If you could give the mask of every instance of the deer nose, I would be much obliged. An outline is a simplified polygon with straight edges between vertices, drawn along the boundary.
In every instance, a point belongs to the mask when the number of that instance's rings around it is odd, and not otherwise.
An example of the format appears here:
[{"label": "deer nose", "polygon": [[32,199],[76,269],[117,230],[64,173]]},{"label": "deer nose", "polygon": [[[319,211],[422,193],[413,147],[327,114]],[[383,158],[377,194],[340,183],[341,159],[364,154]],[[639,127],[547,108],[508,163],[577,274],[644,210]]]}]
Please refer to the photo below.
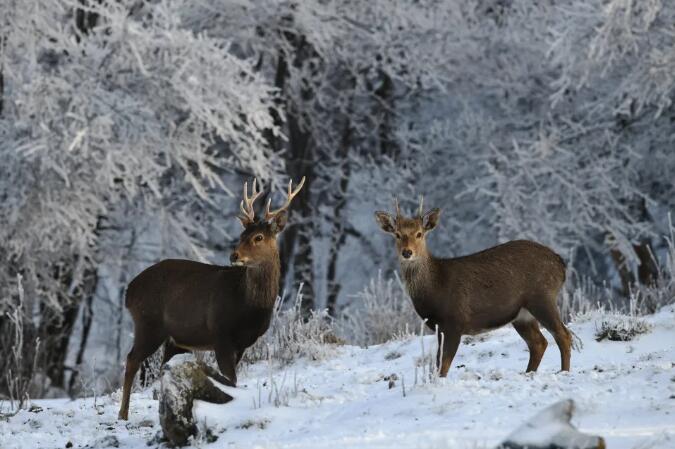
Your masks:
[{"label": "deer nose", "polygon": [[239,254],[236,251],[232,253],[230,257],[230,262],[232,263],[236,262],[239,258]]},{"label": "deer nose", "polygon": [[403,258],[408,259],[412,256],[412,251],[409,249],[403,249],[401,255],[402,253]]}]

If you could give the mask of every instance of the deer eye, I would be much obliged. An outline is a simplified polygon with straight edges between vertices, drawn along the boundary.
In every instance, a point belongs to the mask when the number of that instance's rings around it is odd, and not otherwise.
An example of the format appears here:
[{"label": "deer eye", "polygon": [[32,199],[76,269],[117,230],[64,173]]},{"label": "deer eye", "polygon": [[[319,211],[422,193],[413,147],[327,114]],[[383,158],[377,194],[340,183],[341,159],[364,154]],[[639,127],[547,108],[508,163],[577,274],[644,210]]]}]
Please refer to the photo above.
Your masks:
[{"label": "deer eye", "polygon": [[416,236],[418,239],[422,237],[422,233],[420,232],[419,231],[416,235]]},{"label": "deer eye", "polygon": [[263,239],[263,235],[261,234],[259,234],[255,236],[254,239],[255,242],[261,242]]},{"label": "deer eye", "polygon": [[401,237],[400,233],[396,232],[395,235],[396,238],[398,239],[402,238]]}]

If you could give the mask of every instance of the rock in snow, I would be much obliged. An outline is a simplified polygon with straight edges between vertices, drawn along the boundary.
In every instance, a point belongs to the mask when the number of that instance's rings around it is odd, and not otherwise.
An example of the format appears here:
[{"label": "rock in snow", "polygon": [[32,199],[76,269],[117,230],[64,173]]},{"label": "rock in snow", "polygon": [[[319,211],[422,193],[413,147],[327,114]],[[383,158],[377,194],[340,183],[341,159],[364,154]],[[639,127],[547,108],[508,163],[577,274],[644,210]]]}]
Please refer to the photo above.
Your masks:
[{"label": "rock in snow", "polygon": [[193,414],[193,400],[201,400],[212,403],[221,404],[231,401],[232,397],[218,388],[212,381],[210,377],[219,381],[224,380],[218,372],[205,364],[194,361],[186,361],[178,364],[172,363],[165,366],[161,378],[161,382],[159,402],[159,420],[165,437],[172,445],[181,446],[186,444],[190,436],[196,435],[197,431]]},{"label": "rock in snow", "polygon": [[606,449],[603,437],[588,435],[580,432],[570,424],[571,417],[574,410],[574,402],[569,399],[554,404],[543,410],[517,429],[500,445],[497,449]]}]

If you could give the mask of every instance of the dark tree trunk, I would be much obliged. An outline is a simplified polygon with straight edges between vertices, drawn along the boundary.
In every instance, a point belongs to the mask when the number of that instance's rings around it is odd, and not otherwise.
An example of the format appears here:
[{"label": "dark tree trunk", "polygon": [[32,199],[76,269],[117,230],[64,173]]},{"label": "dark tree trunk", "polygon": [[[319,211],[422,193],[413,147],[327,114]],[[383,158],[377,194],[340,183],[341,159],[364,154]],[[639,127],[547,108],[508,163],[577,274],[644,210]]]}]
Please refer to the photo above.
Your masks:
[{"label": "dark tree trunk", "polygon": [[[633,245],[633,249],[638,259],[637,274],[637,282],[645,286],[653,286],[657,281],[659,274],[658,266],[654,258],[651,239],[645,238],[638,243]],[[622,292],[625,297],[629,297],[631,289],[636,283],[635,274],[628,264],[624,255],[616,250],[612,250],[611,255],[620,277],[622,285]],[[632,205],[631,209],[635,215],[637,215],[641,221],[647,221],[650,219],[646,204],[643,199]]]},{"label": "dark tree trunk", "polygon": [[639,244],[634,246],[634,250],[635,250],[639,260],[638,273],[638,279],[641,284],[647,286],[653,286],[657,281],[659,272],[658,267],[655,261],[651,241],[651,239],[645,239]]},{"label": "dark tree trunk", "polygon": [[99,17],[97,13],[88,10],[87,8],[92,1],[87,0],[79,0],[79,3],[84,7],[75,9],[75,23],[76,31],[75,36],[77,41],[79,42],[83,35],[88,35],[91,30],[97,25]]},{"label": "dark tree trunk", "polygon": [[390,76],[384,70],[378,70],[380,78],[380,85],[373,91],[376,99],[374,115],[378,118],[377,128],[378,144],[380,149],[380,153],[395,159],[399,156],[400,150],[394,137],[394,112],[395,108],[394,99],[394,85]]},{"label": "dark tree trunk", "polygon": [[82,317],[82,330],[80,342],[75,362],[75,366],[73,370],[69,381],[68,388],[69,394],[73,394],[75,385],[79,377],[88,340],[93,319],[93,310],[92,306],[93,302],[93,295],[91,295],[86,299]]},{"label": "dark tree trunk", "polygon": [[[127,277],[126,270],[120,270],[118,281],[119,289],[117,301],[117,309],[116,332],[115,344],[116,358],[117,363],[121,365],[123,360],[122,345],[122,331],[125,306],[125,301],[126,287],[129,281]],[[121,262],[122,266],[126,266],[131,259],[134,248],[136,244],[137,237],[137,233],[136,229],[132,227],[131,232],[130,239],[127,245],[125,254]]]},{"label": "dark tree trunk", "polygon": [[[62,311],[57,310],[43,306],[42,316],[38,333],[42,343],[45,370],[53,385],[65,389],[65,362],[71,337],[79,312],[80,306],[91,302],[96,290],[98,279],[97,272],[94,267],[89,267],[85,271],[81,285],[75,289],[71,297],[61,296]],[[72,272],[60,278],[64,291],[67,291],[72,280]]]},{"label": "dark tree trunk", "polygon": [[[43,304],[41,307],[42,311],[38,334],[42,342],[42,349],[44,353],[44,368],[53,385],[62,388],[66,388],[65,379],[65,363],[69,345],[75,323],[79,314],[80,307],[84,304],[91,304],[98,285],[98,272],[92,261],[88,260],[84,261],[86,265],[83,270],[82,277],[74,288],[70,287],[74,281],[77,256],[73,256],[72,259],[66,259],[54,267],[54,275],[61,287],[61,293],[59,297],[59,304],[63,307],[61,311]],[[105,217],[99,216],[93,233],[98,237],[101,230]],[[82,352],[86,348],[82,347]]]},{"label": "dark tree trunk", "polygon": [[39,333],[44,352],[44,366],[48,377],[50,378],[52,386],[63,388],[65,387],[65,361],[70,337],[78,314],[79,306],[75,301],[63,306],[62,312],[49,308],[43,307],[41,322]]},{"label": "dark tree trunk", "polygon": [[[3,115],[4,97],[4,81],[3,68],[0,64],[0,119]],[[1,54],[2,50],[4,40],[1,36],[0,39],[0,52]]]},{"label": "dark tree trunk", "polygon": [[[336,168],[340,175],[338,191],[334,194],[334,204],[331,229],[330,233],[331,243],[329,251],[326,277],[327,287],[327,294],[326,305],[329,315],[336,316],[336,306],[341,287],[337,280],[337,268],[339,256],[347,238],[347,233],[345,229],[345,217],[342,216],[347,203],[347,192],[349,184],[351,172],[351,165],[348,157],[352,142],[352,137],[353,131],[350,119],[350,114],[346,114],[345,121],[337,156],[340,166]],[[355,80],[351,79],[349,87],[353,89]],[[348,109],[351,112],[351,103]]]},{"label": "dark tree trunk", "polygon": [[[305,186],[298,196],[292,207],[292,224],[284,233],[280,248],[282,272],[282,285],[287,277],[287,273],[292,261],[294,278],[294,287],[303,284],[303,299],[302,310],[306,313],[315,307],[315,298],[313,252],[312,242],[314,235],[313,207],[311,194],[314,175],[314,145],[309,130],[305,129],[307,109],[305,105],[309,104],[313,96],[312,90],[305,86],[300,93],[300,105],[289,92],[288,79],[290,74],[288,64],[292,63],[294,67],[301,67],[317,55],[304,36],[289,32],[283,32],[283,36],[291,45],[294,51],[293,55],[285,55],[280,50],[275,81],[285,97],[284,104],[287,122],[286,165],[289,176],[297,180],[304,176],[306,177]],[[277,147],[282,145],[278,142],[273,142]],[[306,86],[310,84],[299,81]]]},{"label": "dark tree trunk", "polygon": [[[286,80],[288,76],[288,69],[286,59],[284,55],[280,53],[277,57],[275,75],[275,86],[278,90],[283,92]],[[283,140],[272,132],[271,130],[267,130],[263,133],[266,139],[269,147],[274,151],[279,152],[283,150]],[[283,100],[278,98],[275,102],[275,108],[270,108],[270,113],[273,119],[274,125],[279,128],[283,128],[283,120],[278,112],[277,108],[283,108]]]},{"label": "dark tree trunk", "polygon": [[[650,239],[644,239],[641,243],[632,246],[638,258],[637,274],[638,276],[637,280],[641,285],[648,286],[653,286],[656,282],[658,278],[658,267],[653,256],[653,252]],[[623,296],[629,297],[631,289],[636,285],[636,279],[634,273],[630,268],[625,257],[620,251],[613,249],[611,255],[621,280]]]},{"label": "dark tree trunk", "polygon": [[282,267],[283,275],[290,266],[292,261],[294,272],[294,286],[303,285],[303,298],[302,309],[305,314],[314,308],[315,302],[313,255],[312,241],[314,234],[313,223],[314,225],[313,208],[311,202],[311,195],[313,179],[313,152],[308,134],[301,129],[296,115],[290,112],[288,117],[290,152],[291,157],[287,161],[289,175],[295,179],[306,177],[305,185],[293,204],[294,214],[293,220],[294,224],[284,235],[281,247]]},{"label": "dark tree trunk", "polygon": [[631,289],[635,282],[635,280],[632,272],[623,253],[616,249],[612,249],[610,253],[615,266],[619,275],[621,281],[622,289],[622,294],[624,297],[628,297]]},{"label": "dark tree trunk", "polygon": [[[655,260],[652,246],[650,238],[643,238],[638,244],[633,246],[639,261],[638,270],[638,280],[642,285],[649,286],[653,286],[656,282],[658,278],[659,272],[657,264]],[[649,221],[651,218],[647,209],[647,205],[645,200],[641,199],[638,204],[638,211],[641,221]]]},{"label": "dark tree trunk", "polygon": [[[4,95],[5,87],[4,72],[4,68],[1,61],[5,59],[3,56],[0,60],[0,117],[2,117],[4,112]],[[6,44],[6,36],[0,36],[0,56],[4,55]]]}]

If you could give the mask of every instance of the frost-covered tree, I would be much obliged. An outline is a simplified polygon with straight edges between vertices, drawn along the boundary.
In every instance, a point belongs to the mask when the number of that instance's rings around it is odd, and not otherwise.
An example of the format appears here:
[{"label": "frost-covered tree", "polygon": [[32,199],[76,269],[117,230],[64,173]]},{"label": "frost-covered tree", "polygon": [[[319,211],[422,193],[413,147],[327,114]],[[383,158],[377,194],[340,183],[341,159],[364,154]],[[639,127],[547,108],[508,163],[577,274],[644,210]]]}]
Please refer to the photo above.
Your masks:
[{"label": "frost-covered tree", "polygon": [[[432,45],[443,40],[433,35],[441,24],[433,19],[433,9],[438,2],[371,2],[337,1],[277,2],[261,0],[243,4],[202,0],[183,12],[184,20],[212,35],[239,43],[240,51],[259,60],[258,68],[273,82],[279,93],[277,107],[283,112],[275,121],[283,130],[282,135],[267,135],[270,146],[284,155],[288,171],[293,177],[308,176],[308,185],[296,207],[301,218],[286,233],[282,247],[282,267],[293,267],[295,284],[304,283],[305,303],[311,308],[318,288],[332,313],[340,291],[338,272],[339,258],[348,237],[367,245],[369,238],[349,222],[349,197],[353,194],[351,178],[363,176],[361,168],[370,161],[397,153],[398,140],[395,135],[397,101],[439,82],[437,65],[444,48]],[[425,46],[433,50],[426,54],[418,52]]]},{"label": "frost-covered tree", "polygon": [[624,155],[624,183],[632,185],[641,195],[619,197],[627,214],[647,225],[647,232],[630,235],[630,243],[610,230],[615,259],[622,274],[624,289],[634,278],[632,271],[636,271],[640,282],[651,283],[656,272],[653,262],[652,238],[665,233],[665,213],[675,206],[675,188],[670,180],[675,164],[672,154],[672,133],[675,57],[675,5],[669,2],[655,1],[634,2],[623,0],[583,2],[573,1],[563,12],[563,20],[557,24],[551,55],[553,61],[561,67],[554,85],[556,90],[552,97],[554,105],[571,101],[575,106],[574,122],[578,128],[593,129],[584,140],[587,145],[598,147],[616,146]]},{"label": "frost-covered tree", "polygon": [[96,292],[97,267],[107,256],[100,253],[100,239],[112,220],[124,220],[116,215],[128,204],[148,215],[160,212],[173,230],[172,252],[203,259],[206,254],[202,234],[207,233],[209,220],[223,213],[218,197],[231,192],[223,181],[225,173],[241,170],[273,180],[283,168],[283,161],[268,148],[264,133],[278,133],[271,114],[274,107],[273,88],[255,68],[255,62],[236,53],[229,42],[199,34],[175,19],[185,3],[90,2],[33,0],[13,3],[4,16],[2,62],[4,84],[3,107],[0,123],[0,199],[0,253],[6,263],[1,273],[0,297],[4,298],[2,313],[13,305],[17,274],[23,274],[27,299],[24,316],[39,316],[25,341],[29,345],[36,336],[43,340],[45,367],[55,384],[63,385],[63,363],[71,330],[81,304]]},{"label": "frost-covered tree", "polygon": [[[26,329],[25,345],[44,337],[45,360],[40,366],[62,385],[65,346],[74,365],[86,363],[87,333],[112,334],[119,361],[126,340],[122,297],[124,285],[141,269],[162,257],[181,256],[218,262],[225,259],[234,230],[238,191],[244,178],[258,176],[274,192],[288,180],[307,176],[306,186],[297,200],[281,247],[286,291],[294,291],[302,283],[306,309],[327,307],[333,315],[360,290],[379,269],[395,268],[395,258],[372,218],[372,211],[390,206],[395,195],[411,210],[423,193],[426,205],[443,208],[441,226],[431,237],[436,253],[456,255],[478,250],[508,239],[524,237],[548,244],[570,259],[581,272],[601,282],[618,271],[626,289],[637,278],[646,283],[655,276],[651,250],[658,255],[664,213],[673,208],[672,116],[675,6],[661,0],[578,0],[518,2],[500,0],[298,1],[178,0],[174,1],[10,0],[0,6],[0,257],[6,262],[0,271],[0,312],[17,308],[19,274],[23,279],[25,316],[37,317]],[[9,335],[9,321],[0,317],[1,335]]]},{"label": "frost-covered tree", "polygon": [[[445,9],[444,21],[452,24],[454,48],[452,66],[446,68],[445,95],[433,100],[447,115],[429,114],[429,103],[422,107],[427,113],[414,129],[402,129],[409,168],[398,191],[408,192],[409,206],[414,200],[413,190],[430,195],[428,200],[444,208],[444,224],[449,232],[437,234],[436,238],[447,243],[455,254],[481,248],[495,242],[522,236],[541,241],[568,255],[598,264],[612,251],[653,272],[651,257],[641,243],[656,233],[664,219],[648,215],[649,204],[664,206],[672,202],[671,183],[665,182],[674,160],[668,157],[671,80],[660,70],[672,52],[672,8],[660,2],[569,2],[529,5],[506,2],[467,2],[461,7]],[[636,109],[632,119],[626,121],[627,104]]]}]

